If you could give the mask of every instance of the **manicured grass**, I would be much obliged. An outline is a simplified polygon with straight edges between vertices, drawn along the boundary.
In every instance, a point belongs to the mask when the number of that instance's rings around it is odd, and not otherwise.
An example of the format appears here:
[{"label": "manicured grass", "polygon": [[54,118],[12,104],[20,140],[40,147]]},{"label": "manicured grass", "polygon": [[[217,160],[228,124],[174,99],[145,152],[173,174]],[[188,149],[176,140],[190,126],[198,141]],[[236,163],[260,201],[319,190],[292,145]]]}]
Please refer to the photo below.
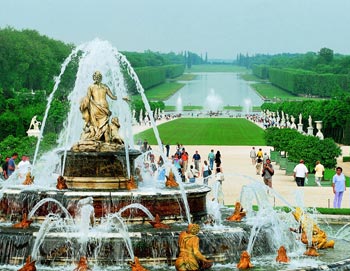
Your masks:
[{"label": "manicured grass", "polygon": [[171,80],[180,81],[189,81],[194,80],[197,76],[198,75],[188,73],[184,73],[184,74],[180,76],[173,79]]},{"label": "manicured grass", "polygon": [[[263,146],[266,144],[264,138],[264,131],[256,125],[246,119],[240,118],[181,118],[158,126],[160,137],[162,141],[172,145],[179,143],[186,145],[221,145],[234,146],[247,145],[252,146],[256,145]],[[134,136],[134,140],[143,139],[147,139],[151,145],[156,144],[156,140],[152,129],[147,130]]]},{"label": "manicured grass", "polygon": [[252,88],[254,88],[260,95],[266,99],[275,100],[273,99],[278,98],[282,100],[303,100],[307,99],[307,98],[295,96],[269,83],[254,83],[256,84],[251,84]]},{"label": "manicured grass", "polygon": [[[316,209],[316,211],[321,214],[340,215],[349,215],[350,213],[350,209],[348,208],[331,208],[317,207],[315,208],[306,208],[306,212],[310,213],[314,213]],[[289,207],[285,206],[277,206],[279,207],[274,207],[274,209],[288,213],[292,211],[293,210]],[[258,211],[259,209],[260,208],[256,205],[254,205],[252,206],[254,211]],[[227,206],[230,207],[235,207],[233,206]]]},{"label": "manicured grass", "polygon": [[[203,109],[203,106],[183,106],[183,111],[201,110]],[[172,106],[168,105],[170,106],[165,106],[165,109],[163,110],[168,111],[176,111],[176,106]]]},{"label": "manicured grass", "polygon": [[[241,106],[225,106],[224,105],[223,110],[230,110],[239,111],[243,111],[243,107]],[[252,110],[255,112],[261,111],[261,107],[259,106],[253,106]]]},{"label": "manicured grass", "polygon": [[192,65],[191,69],[186,69],[186,72],[246,72],[247,70],[247,69],[243,67],[226,64],[225,65],[213,64],[208,64],[204,65]]},{"label": "manicured grass", "polygon": [[[332,181],[333,177],[336,173],[337,172],[333,169],[325,169],[324,178],[322,182],[321,181],[321,186],[330,187],[332,186]],[[309,180],[308,184],[305,184],[305,186],[317,186],[316,182],[315,184],[315,179],[314,174],[309,174]],[[350,187],[350,177],[346,176],[345,175],[346,181],[346,187]]]},{"label": "manicured grass", "polygon": [[242,111],[243,109],[243,107],[241,106],[224,106],[223,109],[226,110],[227,110]]},{"label": "manicured grass", "polygon": [[240,76],[243,80],[248,81],[261,82],[265,82],[267,81],[258,77],[253,74],[249,73],[242,73],[241,75],[240,73]]},{"label": "manicured grass", "polygon": [[266,99],[273,101],[293,101],[312,100],[319,100],[322,98],[306,97],[302,97],[294,95],[288,92],[269,83],[255,83],[250,85],[254,88],[260,95]]},{"label": "manicured grass", "polygon": [[186,84],[175,82],[169,82],[165,83],[149,89],[145,91],[145,94],[148,100],[155,101],[162,101],[166,100],[184,86]]}]

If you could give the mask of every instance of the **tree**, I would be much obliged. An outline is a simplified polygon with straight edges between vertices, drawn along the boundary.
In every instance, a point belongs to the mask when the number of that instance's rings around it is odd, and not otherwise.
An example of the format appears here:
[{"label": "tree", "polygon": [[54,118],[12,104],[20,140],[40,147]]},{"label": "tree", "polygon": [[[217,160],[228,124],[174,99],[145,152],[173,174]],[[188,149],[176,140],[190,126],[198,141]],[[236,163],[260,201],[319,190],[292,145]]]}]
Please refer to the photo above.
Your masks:
[{"label": "tree", "polygon": [[322,63],[328,64],[333,61],[333,59],[334,55],[333,50],[332,50],[328,48],[321,48],[318,54],[319,55],[319,59],[321,62]]}]

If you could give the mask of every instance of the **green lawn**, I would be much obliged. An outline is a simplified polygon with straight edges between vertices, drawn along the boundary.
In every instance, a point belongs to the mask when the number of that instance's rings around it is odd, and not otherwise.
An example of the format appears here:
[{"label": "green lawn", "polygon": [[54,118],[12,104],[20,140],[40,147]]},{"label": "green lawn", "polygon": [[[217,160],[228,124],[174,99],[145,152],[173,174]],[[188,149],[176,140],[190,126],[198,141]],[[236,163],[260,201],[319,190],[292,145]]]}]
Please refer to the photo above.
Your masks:
[{"label": "green lawn", "polygon": [[187,73],[185,73],[180,76],[173,79],[170,80],[181,81],[189,81],[194,80],[197,76],[198,75]]},{"label": "green lawn", "polygon": [[249,73],[241,73],[240,76],[243,80],[247,81],[262,82],[266,82],[267,80],[262,79],[258,77],[253,74]]},{"label": "green lawn", "polygon": [[[330,187],[332,186],[332,181],[333,177],[336,173],[337,172],[333,169],[325,169],[324,178],[325,179],[321,182],[321,186]],[[316,186],[314,174],[309,174],[309,180],[308,184],[305,184],[305,186]],[[346,187],[350,187],[350,179],[348,176],[344,176],[346,177]]]},{"label": "green lawn", "polygon": [[162,101],[166,100],[184,86],[186,84],[175,82],[169,82],[165,83],[149,89],[145,91],[145,94],[148,100],[153,101]]},{"label": "green lawn", "polygon": [[226,64],[225,65],[215,64],[208,64],[204,65],[192,65],[191,69],[186,69],[186,71],[187,73],[192,72],[245,72],[248,70],[247,69],[243,67]]},{"label": "green lawn", "polygon": [[[197,110],[197,111],[199,110],[203,110],[203,106],[183,106],[183,111],[190,111]],[[168,105],[167,107],[166,105],[164,110],[167,111],[176,111],[176,106],[172,106]]]},{"label": "green lawn", "polygon": [[266,99],[274,100],[272,99],[277,98],[284,100],[304,100],[307,98],[296,96],[273,85],[269,83],[253,83],[255,84],[251,84],[251,85],[260,95]]},{"label": "green lawn", "polygon": [[[264,138],[264,131],[256,125],[246,119],[238,118],[181,118],[158,126],[158,128],[161,140],[165,143],[173,145],[178,143],[186,145],[221,145],[232,146],[246,145],[251,146],[258,145],[262,146],[266,144]],[[152,145],[156,144],[156,140],[152,129],[149,129],[139,134],[135,135],[134,141],[146,139]]]}]

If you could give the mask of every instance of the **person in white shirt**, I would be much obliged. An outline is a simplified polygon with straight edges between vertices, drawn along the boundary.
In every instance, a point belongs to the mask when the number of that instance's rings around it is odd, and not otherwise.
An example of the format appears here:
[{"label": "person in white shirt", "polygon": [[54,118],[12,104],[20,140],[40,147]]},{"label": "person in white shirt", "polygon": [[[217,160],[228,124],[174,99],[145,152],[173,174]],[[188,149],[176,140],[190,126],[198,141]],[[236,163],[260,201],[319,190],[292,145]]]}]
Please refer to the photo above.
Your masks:
[{"label": "person in white shirt", "polygon": [[297,186],[304,186],[305,180],[308,176],[308,170],[306,166],[304,164],[304,160],[300,160],[300,162],[296,167],[295,165],[294,172],[294,177],[297,184]]},{"label": "person in white shirt", "polygon": [[31,171],[31,166],[32,166],[29,160],[29,157],[25,155],[22,155],[22,159],[18,164],[17,169],[18,167],[18,174],[20,179],[24,179],[25,178],[27,173]]},{"label": "person in white shirt", "polygon": [[316,161],[316,165],[314,171],[315,169],[315,180],[318,186],[321,186],[321,180],[323,179],[324,173],[325,170],[323,165],[319,162],[321,161]]}]

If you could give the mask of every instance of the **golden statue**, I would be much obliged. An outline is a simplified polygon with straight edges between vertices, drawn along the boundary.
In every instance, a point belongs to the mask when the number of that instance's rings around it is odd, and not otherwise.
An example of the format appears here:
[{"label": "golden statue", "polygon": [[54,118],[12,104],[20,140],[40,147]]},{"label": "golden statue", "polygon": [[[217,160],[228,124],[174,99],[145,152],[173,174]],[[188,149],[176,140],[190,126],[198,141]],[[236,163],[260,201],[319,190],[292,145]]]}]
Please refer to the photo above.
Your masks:
[{"label": "golden statue", "polygon": [[60,176],[57,178],[57,182],[56,187],[58,190],[68,189],[68,187],[66,183],[66,179],[62,176]]},{"label": "golden statue", "polygon": [[133,190],[138,188],[138,187],[133,176],[131,176],[129,180],[126,181],[126,184],[127,190]]},{"label": "golden statue", "polygon": [[149,223],[151,224],[153,228],[157,228],[168,229],[171,227],[169,225],[162,223],[160,218],[159,214],[156,214],[154,221],[150,221]]},{"label": "golden statue", "polygon": [[35,262],[37,261],[31,261],[31,256],[28,256],[26,259],[26,261],[22,268],[21,268],[17,271],[36,271]]},{"label": "golden statue", "polygon": [[297,207],[293,213],[293,215],[296,220],[296,221],[300,223],[301,231],[301,239],[302,243],[307,244],[309,244],[309,241],[307,237],[307,229],[312,229],[312,234],[311,247],[313,247],[317,249],[334,248],[334,240],[332,240],[328,241],[326,233],[320,229],[314,221],[301,210],[301,208]]},{"label": "golden statue", "polygon": [[22,217],[22,218],[21,222],[17,223],[12,226],[13,228],[17,228],[24,229],[29,228],[29,227],[33,221],[31,220],[27,220],[27,213],[24,213]]},{"label": "golden statue", "polygon": [[23,183],[23,185],[30,185],[34,183],[34,176],[31,176],[31,174],[29,171],[26,175],[26,177]]},{"label": "golden statue", "polygon": [[[81,139],[86,140],[103,141],[108,143],[113,142],[121,144],[122,140],[118,134],[118,130],[120,126],[118,119],[114,118],[113,122],[111,127],[109,121],[111,114],[107,100],[105,96],[109,96],[112,100],[117,100],[117,97],[113,95],[111,91],[108,86],[102,83],[102,76],[100,72],[96,71],[93,75],[94,84],[90,85],[88,89],[87,94],[82,100],[80,104],[80,110],[82,114],[85,123],[83,129],[84,131]],[[126,97],[122,99],[128,101],[130,100]],[[112,139],[111,134],[114,134]]]},{"label": "golden statue", "polygon": [[288,263],[290,260],[288,256],[287,255],[286,250],[284,246],[281,246],[278,250],[277,252],[278,254],[276,258],[276,260],[277,262]]},{"label": "golden statue", "polygon": [[81,256],[80,260],[79,260],[77,268],[76,268],[72,271],[92,271],[92,269],[90,269],[88,265],[87,258],[85,256]]},{"label": "golden statue", "polygon": [[317,249],[315,247],[311,246],[312,247],[307,247],[307,249],[304,253],[304,255],[308,256],[312,256],[316,257],[320,255],[317,251]]},{"label": "golden statue", "polygon": [[243,209],[240,203],[238,202],[236,202],[235,205],[235,209],[232,215],[226,218],[226,220],[231,221],[241,221],[242,218],[246,216],[246,212],[244,211],[243,210]]},{"label": "golden statue", "polygon": [[176,182],[174,174],[171,170],[169,173],[169,176],[166,176],[166,180],[167,179],[165,184],[167,188],[168,187],[177,187],[180,185]]},{"label": "golden statue", "polygon": [[138,257],[135,256],[134,258],[134,262],[132,262],[130,263],[131,269],[133,271],[148,271],[148,269],[144,268],[140,263]]},{"label": "golden statue", "polygon": [[241,255],[241,257],[239,263],[237,264],[237,268],[240,269],[245,269],[252,268],[253,266],[253,265],[250,261],[250,256],[248,252],[247,251],[243,251]]},{"label": "golden statue", "polygon": [[200,229],[199,225],[195,224],[189,224],[187,231],[183,231],[180,233],[178,243],[180,252],[178,258],[176,259],[175,266],[177,271],[203,270],[211,268],[213,261],[206,259],[204,255],[202,255],[199,249],[199,238],[197,235]]}]

